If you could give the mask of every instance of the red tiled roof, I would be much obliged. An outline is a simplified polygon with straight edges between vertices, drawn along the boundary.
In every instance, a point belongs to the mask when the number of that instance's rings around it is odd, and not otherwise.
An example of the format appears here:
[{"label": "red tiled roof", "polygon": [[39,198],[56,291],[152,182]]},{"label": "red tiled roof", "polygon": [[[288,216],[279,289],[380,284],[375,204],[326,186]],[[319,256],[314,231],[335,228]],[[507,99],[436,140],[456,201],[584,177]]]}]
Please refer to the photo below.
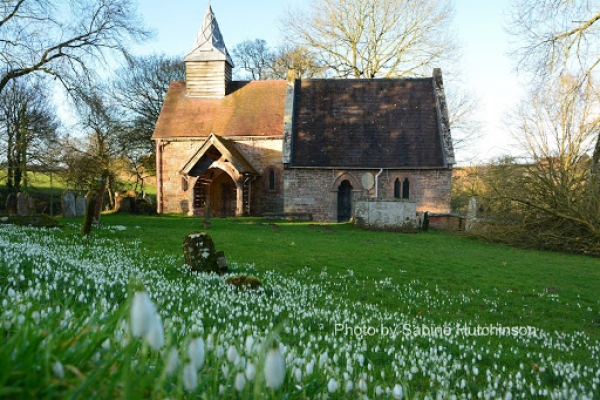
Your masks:
[{"label": "red tiled roof", "polygon": [[152,139],[162,139],[192,137],[206,137],[213,133],[224,137],[233,136],[275,136],[283,134],[283,128],[286,81],[263,81],[241,82],[230,82],[228,89],[229,94],[223,98],[194,98],[185,96],[185,82],[172,82],[168,90]]},{"label": "red tiled roof", "polygon": [[291,167],[386,168],[429,168],[446,167],[445,163],[432,78],[405,79],[335,80],[305,80],[296,82],[293,142]]}]

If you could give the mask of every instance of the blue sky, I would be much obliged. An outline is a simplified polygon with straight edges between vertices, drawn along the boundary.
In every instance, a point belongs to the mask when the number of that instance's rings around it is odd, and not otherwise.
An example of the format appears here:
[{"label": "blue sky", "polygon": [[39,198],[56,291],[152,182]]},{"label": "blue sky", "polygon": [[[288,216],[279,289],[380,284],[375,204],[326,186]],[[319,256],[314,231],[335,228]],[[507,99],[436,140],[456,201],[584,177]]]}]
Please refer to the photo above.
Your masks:
[{"label": "blue sky", "polygon": [[[482,123],[484,136],[477,144],[474,150],[482,161],[494,156],[510,152],[510,139],[505,129],[507,111],[516,105],[523,92],[524,82],[518,80],[514,68],[514,64],[507,55],[510,39],[505,30],[507,15],[510,10],[510,0],[454,0],[455,14],[454,25],[462,51],[462,58],[459,64],[465,85],[480,98],[480,109],[477,116]],[[139,7],[146,24],[157,32],[154,40],[137,49],[137,53],[144,54],[156,52],[183,56],[191,47],[209,2],[205,0],[140,0]],[[212,0],[211,5],[215,14],[228,49],[247,39],[263,38],[271,45],[279,44],[280,33],[279,18],[287,7],[303,7],[309,3],[303,0],[255,0],[251,1],[229,0]]]}]

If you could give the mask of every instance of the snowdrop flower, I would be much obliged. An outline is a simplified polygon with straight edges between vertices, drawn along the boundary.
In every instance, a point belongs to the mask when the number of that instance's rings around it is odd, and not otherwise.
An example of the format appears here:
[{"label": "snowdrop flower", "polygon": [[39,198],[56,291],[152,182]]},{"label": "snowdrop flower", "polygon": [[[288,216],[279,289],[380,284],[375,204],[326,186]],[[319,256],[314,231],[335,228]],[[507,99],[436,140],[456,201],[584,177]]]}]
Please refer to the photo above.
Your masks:
[{"label": "snowdrop flower", "polygon": [[245,378],[244,373],[240,372],[236,375],[234,387],[238,392],[242,392],[244,388],[246,383],[246,379]]},{"label": "snowdrop flower", "polygon": [[53,372],[57,378],[62,379],[64,378],[64,369],[62,363],[59,361],[55,361],[57,362],[53,363],[52,368]]},{"label": "snowdrop flower", "polygon": [[247,363],[245,370],[245,374],[246,378],[250,381],[253,381],[255,376],[255,369],[254,365],[250,362]]},{"label": "snowdrop flower", "polygon": [[183,372],[183,380],[184,386],[187,391],[195,391],[198,385],[198,380],[197,371],[195,366],[192,362],[188,362],[184,367]]},{"label": "snowdrop flower", "polygon": [[393,389],[392,394],[395,400],[401,400],[403,397],[403,389],[401,385],[400,384],[396,384]]},{"label": "snowdrop flower", "polygon": [[164,330],[160,316],[156,313],[152,318],[149,330],[146,334],[145,337],[149,344],[154,350],[158,350],[163,347],[164,343]]},{"label": "snowdrop flower", "polygon": [[131,331],[134,337],[142,337],[149,331],[151,326],[154,322],[153,320],[156,313],[155,307],[148,295],[145,291],[137,291],[134,295],[132,303],[130,320],[131,324]]},{"label": "snowdrop flower", "polygon": [[228,350],[227,354],[227,358],[229,362],[235,365],[237,365],[237,364],[239,360],[239,355],[235,346],[233,345],[231,345]]},{"label": "snowdrop flower", "polygon": [[167,356],[167,358],[165,370],[167,374],[168,375],[169,375],[173,374],[176,370],[178,366],[179,360],[177,349],[175,347],[171,347],[171,348]]},{"label": "snowdrop flower", "polygon": [[192,363],[195,367],[197,372],[199,370],[203,367],[205,360],[205,345],[203,339],[200,337],[191,340],[188,349],[188,355]]},{"label": "snowdrop flower", "polygon": [[357,386],[359,390],[366,393],[368,388],[367,389],[367,384],[365,380],[364,379],[360,379]]},{"label": "snowdrop flower", "polygon": [[285,377],[285,362],[283,357],[280,351],[277,343],[275,342],[273,347],[269,350],[266,356],[264,370],[266,382],[267,387],[277,390],[282,384]]},{"label": "snowdrop flower", "polygon": [[346,393],[347,393],[351,392],[353,388],[353,384],[352,381],[348,380],[346,383],[346,385],[345,389]]},{"label": "snowdrop flower", "polygon": [[382,387],[378,385],[375,389],[375,393],[378,397],[382,395],[383,391]]},{"label": "snowdrop flower", "polygon": [[9,288],[8,291],[8,296],[11,297],[15,297],[16,294],[13,288]]},{"label": "snowdrop flower", "polygon": [[337,390],[338,386],[338,384],[336,380],[332,378],[329,381],[327,386],[329,393],[333,393]]}]

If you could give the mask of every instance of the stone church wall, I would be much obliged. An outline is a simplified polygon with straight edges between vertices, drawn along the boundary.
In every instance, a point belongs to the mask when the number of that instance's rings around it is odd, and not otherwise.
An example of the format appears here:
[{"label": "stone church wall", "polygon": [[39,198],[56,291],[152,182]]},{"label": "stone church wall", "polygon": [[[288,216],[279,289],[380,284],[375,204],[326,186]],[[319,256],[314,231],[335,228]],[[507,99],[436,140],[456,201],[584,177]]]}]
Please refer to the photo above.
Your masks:
[{"label": "stone church wall", "polygon": [[[287,169],[284,174],[284,212],[311,213],[315,221],[337,222],[337,199],[339,186],[343,180],[348,180],[352,187],[352,195],[355,200],[361,197],[375,197],[375,186],[369,190],[362,187],[362,178],[365,173],[377,174],[379,170],[328,170],[306,169]],[[426,211],[440,213],[450,212],[451,176],[451,170],[384,170],[378,178],[377,197],[394,198],[394,182],[397,177],[401,182],[405,178],[409,178],[409,199],[417,202],[417,211]]]}]

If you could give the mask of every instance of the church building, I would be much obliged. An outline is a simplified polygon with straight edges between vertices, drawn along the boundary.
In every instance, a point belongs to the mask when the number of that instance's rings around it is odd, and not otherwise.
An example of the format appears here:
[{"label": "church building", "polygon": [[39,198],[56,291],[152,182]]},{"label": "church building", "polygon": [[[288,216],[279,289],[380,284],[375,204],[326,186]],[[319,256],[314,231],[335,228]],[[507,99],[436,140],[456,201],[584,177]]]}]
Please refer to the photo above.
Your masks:
[{"label": "church building", "polygon": [[287,80],[257,81],[232,81],[233,64],[210,5],[191,51],[185,56],[186,82],[171,82],[152,138],[156,145],[157,175],[157,212],[162,213],[184,213],[201,216],[208,203],[213,216],[260,216],[267,213],[311,215],[315,221],[349,221],[352,217],[354,200],[367,197],[390,198],[416,202],[417,211],[446,213],[450,211],[451,172],[455,162],[441,71],[434,68],[432,77],[387,79],[298,79],[292,71]]}]

